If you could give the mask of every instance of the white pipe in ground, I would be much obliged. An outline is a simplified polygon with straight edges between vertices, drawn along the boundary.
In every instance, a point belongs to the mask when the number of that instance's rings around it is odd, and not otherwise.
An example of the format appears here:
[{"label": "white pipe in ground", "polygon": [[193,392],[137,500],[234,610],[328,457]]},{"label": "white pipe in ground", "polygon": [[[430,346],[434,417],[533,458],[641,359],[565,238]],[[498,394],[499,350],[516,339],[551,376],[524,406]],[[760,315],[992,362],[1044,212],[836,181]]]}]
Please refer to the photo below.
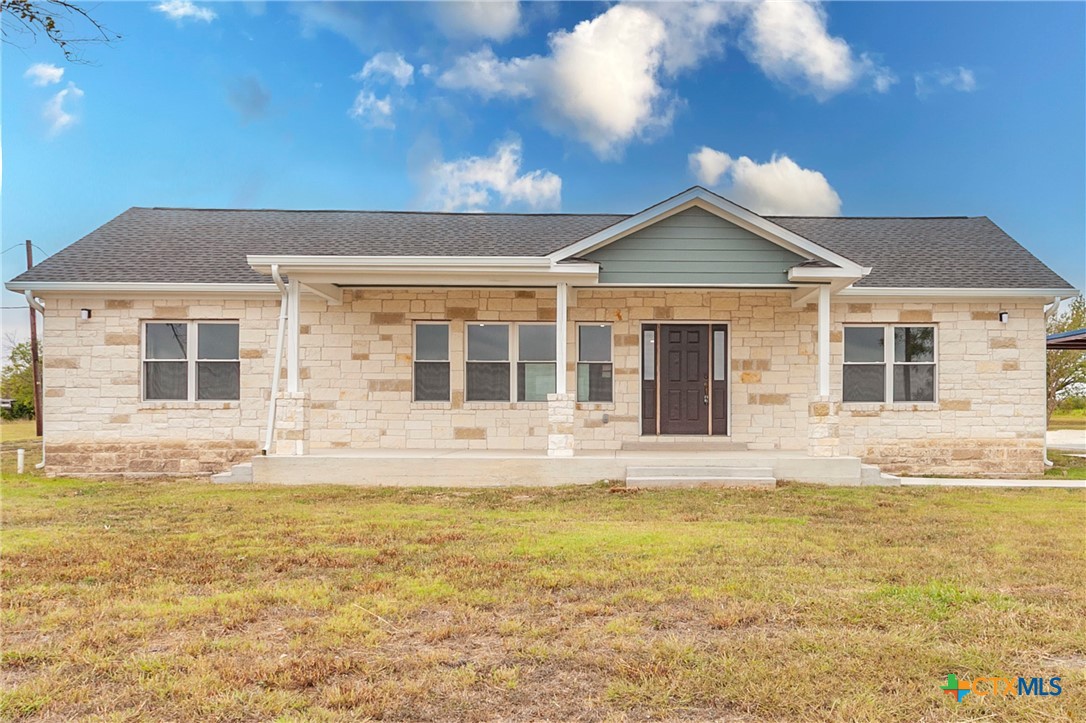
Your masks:
[{"label": "white pipe in ground", "polygon": [[25,451],[22,447],[17,450],[17,474],[23,474],[25,470]]}]

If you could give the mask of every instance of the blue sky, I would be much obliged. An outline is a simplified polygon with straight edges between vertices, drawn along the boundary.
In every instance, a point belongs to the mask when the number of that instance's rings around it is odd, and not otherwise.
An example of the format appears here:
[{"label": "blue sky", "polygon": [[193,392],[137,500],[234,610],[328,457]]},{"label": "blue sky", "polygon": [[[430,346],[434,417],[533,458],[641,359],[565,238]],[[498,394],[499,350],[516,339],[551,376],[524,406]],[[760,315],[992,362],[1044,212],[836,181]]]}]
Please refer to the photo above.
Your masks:
[{"label": "blue sky", "polygon": [[[132,205],[164,206],[634,212],[698,182],[765,213],[872,215],[987,215],[1080,289],[1086,282],[1086,5],[1080,3],[864,3],[729,5],[561,3],[492,4],[207,2],[101,3],[95,16],[124,38],[112,46],[85,49],[86,64],[70,64],[46,43],[2,48],[3,250],[29,238],[50,255]],[[21,251],[2,255],[4,280],[22,270]],[[22,330],[25,313],[4,310],[5,330]],[[20,298],[5,291],[4,306],[18,305]]]}]

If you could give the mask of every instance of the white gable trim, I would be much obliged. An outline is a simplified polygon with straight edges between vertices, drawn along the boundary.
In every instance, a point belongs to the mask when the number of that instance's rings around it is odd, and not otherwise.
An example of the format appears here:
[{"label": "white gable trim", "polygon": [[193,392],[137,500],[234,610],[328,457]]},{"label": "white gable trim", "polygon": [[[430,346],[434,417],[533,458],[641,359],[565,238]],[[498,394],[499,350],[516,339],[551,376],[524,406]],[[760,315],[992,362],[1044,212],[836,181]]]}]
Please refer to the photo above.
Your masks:
[{"label": "white gable trim", "polygon": [[673,215],[694,207],[700,208],[804,257],[812,257],[833,264],[848,275],[861,277],[870,271],[846,258],[814,243],[807,239],[769,220],[701,187],[694,187],[549,255],[549,259],[556,262],[588,253]]}]

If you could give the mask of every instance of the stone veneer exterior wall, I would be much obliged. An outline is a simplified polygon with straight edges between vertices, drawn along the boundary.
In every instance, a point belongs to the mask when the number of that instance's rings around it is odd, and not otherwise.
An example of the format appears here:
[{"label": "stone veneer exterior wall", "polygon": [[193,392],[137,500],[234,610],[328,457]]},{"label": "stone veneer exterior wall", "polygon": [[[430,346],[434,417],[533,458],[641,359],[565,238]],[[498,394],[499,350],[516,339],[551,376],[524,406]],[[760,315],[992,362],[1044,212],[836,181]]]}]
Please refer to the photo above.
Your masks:
[{"label": "stone veneer exterior wall", "polygon": [[[570,304],[568,385],[575,392],[576,322],[613,324],[615,402],[575,405],[573,428],[576,450],[610,450],[640,438],[640,327],[643,322],[725,322],[730,325],[731,439],[751,447],[855,455],[894,471],[967,474],[1040,472],[1044,429],[1044,325],[1041,303],[855,303],[836,299],[833,308],[831,399],[840,399],[842,323],[935,323],[938,327],[938,401],[933,404],[846,405],[816,398],[816,307],[792,308],[787,290],[578,289]],[[258,452],[265,426],[279,298],[78,298],[48,295],[44,336],[45,400],[48,469],[52,472],[207,474]],[[533,450],[544,454],[555,423],[545,403],[473,403],[464,401],[464,326],[467,321],[554,321],[555,292],[547,289],[370,289],[345,292],[341,306],[306,296],[302,302],[301,395],[280,409],[280,419],[308,420],[308,433],[293,427],[282,434],[275,450],[348,448]],[[142,319],[238,319],[241,325],[241,401],[227,402],[141,402],[140,335]],[[412,402],[412,321],[450,320],[451,402]],[[79,308],[93,309],[90,320],[79,319]],[[1008,324],[997,321],[1001,309],[1011,313]],[[690,439],[662,436],[660,444]]]}]

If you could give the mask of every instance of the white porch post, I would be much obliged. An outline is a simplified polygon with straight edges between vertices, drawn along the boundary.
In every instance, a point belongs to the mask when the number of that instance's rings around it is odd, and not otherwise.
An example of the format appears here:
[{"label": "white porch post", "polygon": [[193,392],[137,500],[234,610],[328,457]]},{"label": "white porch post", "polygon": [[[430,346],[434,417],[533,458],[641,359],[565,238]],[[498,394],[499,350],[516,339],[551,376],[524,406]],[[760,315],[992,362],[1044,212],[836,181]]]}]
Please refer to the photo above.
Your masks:
[{"label": "white porch post", "polygon": [[828,397],[830,393],[830,288],[826,285],[819,287],[818,296],[818,329],[817,333],[818,343],[818,396],[823,397]]},{"label": "white porch post", "polygon": [[287,393],[294,393],[300,391],[299,380],[299,362],[300,328],[299,316],[300,302],[300,286],[298,281],[291,279],[288,285],[288,306],[287,355]]},{"label": "white porch post", "polygon": [[568,382],[567,362],[568,340],[568,283],[562,282],[557,284],[556,323],[556,394],[567,394]]},{"label": "white porch post", "polygon": [[556,285],[556,315],[555,320],[556,342],[556,392],[548,396],[548,457],[569,457],[574,455],[574,426],[575,398],[568,390],[567,350],[568,346],[568,283],[562,281]]}]

